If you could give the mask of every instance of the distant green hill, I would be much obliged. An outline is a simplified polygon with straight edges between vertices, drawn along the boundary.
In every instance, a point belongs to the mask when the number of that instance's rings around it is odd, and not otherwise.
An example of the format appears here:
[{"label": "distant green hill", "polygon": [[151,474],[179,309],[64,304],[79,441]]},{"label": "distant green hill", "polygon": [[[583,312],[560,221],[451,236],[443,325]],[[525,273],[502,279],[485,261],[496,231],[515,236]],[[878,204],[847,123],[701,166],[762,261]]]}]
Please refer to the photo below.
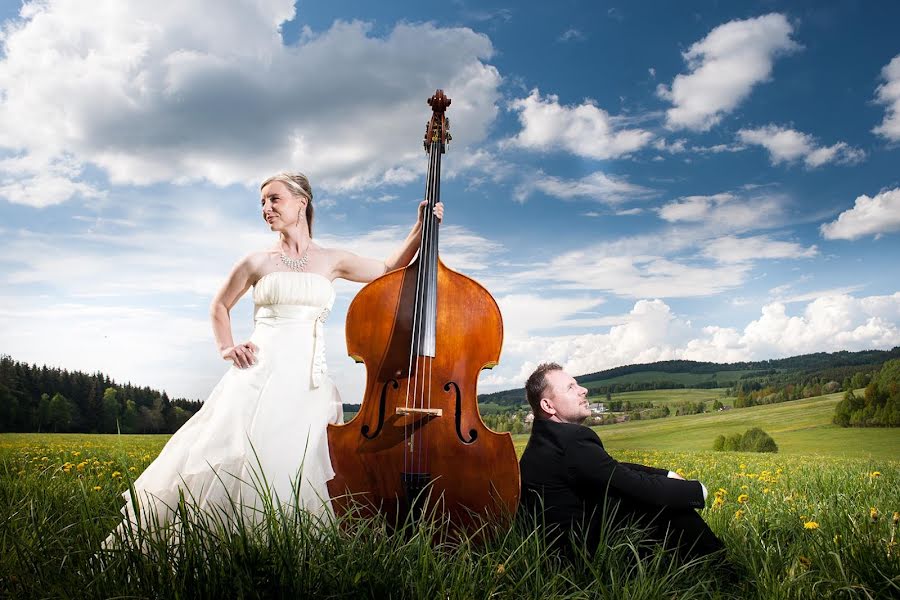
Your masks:
[{"label": "distant green hill", "polygon": [[[841,382],[859,372],[875,372],[885,361],[900,357],[900,346],[889,350],[843,351],[831,353],[817,353],[764,361],[732,363],[717,363],[680,360],[628,365],[593,373],[579,375],[575,378],[595,395],[657,389],[702,388],[727,388],[740,384],[752,384],[781,386],[789,384],[825,383],[829,381]],[[525,403],[524,387],[479,395],[479,403],[491,403],[503,406],[516,406]]]},{"label": "distant green hill", "polygon": [[[710,413],[631,422],[594,428],[608,450],[649,450],[693,452],[711,450],[713,441],[718,434],[742,433],[752,427],[760,427],[772,436],[778,445],[780,454],[796,454],[851,457],[893,460],[900,460],[900,432],[895,428],[842,428],[830,423],[836,405],[843,395],[836,393],[790,402]],[[517,449],[520,453],[527,441],[528,433],[513,436]]]}]

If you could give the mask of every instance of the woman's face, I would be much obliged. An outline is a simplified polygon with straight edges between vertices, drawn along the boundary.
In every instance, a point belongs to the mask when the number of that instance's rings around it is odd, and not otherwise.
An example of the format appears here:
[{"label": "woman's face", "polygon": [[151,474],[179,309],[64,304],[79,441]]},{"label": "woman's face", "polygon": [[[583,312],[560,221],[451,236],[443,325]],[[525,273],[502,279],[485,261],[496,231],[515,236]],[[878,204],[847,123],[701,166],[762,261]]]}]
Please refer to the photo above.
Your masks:
[{"label": "woman's face", "polygon": [[305,206],[306,199],[295,197],[284,183],[276,180],[271,182],[261,189],[261,200],[260,198],[263,219],[269,224],[272,231],[281,231],[297,224],[302,210]]}]

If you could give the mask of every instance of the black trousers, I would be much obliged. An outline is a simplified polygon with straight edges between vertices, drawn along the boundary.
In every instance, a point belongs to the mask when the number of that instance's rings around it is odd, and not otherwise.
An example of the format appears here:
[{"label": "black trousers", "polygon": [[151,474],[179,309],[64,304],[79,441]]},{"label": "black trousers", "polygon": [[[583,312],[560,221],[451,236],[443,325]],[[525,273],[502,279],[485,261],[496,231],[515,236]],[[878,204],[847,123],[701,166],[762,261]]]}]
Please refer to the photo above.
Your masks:
[{"label": "black trousers", "polygon": [[[636,502],[626,499],[611,502],[607,524],[633,524],[644,530],[649,541],[663,543],[666,548],[674,550],[683,558],[690,559],[709,555],[724,549],[724,545],[713,532],[695,509],[683,508],[662,507]],[[592,528],[598,524],[592,524]]]}]

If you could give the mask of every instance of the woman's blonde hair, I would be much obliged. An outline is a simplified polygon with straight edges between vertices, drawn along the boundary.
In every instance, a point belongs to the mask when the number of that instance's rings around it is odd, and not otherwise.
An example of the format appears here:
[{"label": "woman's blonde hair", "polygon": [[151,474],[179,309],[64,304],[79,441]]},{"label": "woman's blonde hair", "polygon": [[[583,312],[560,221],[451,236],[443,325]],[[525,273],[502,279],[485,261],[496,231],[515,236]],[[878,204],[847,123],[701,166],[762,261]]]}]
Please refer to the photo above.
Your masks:
[{"label": "woman's blonde hair", "polygon": [[310,237],[312,237],[313,223],[313,195],[309,181],[305,174],[298,172],[280,172],[267,178],[260,186],[260,190],[273,181],[279,181],[285,184],[294,197],[302,197],[307,199],[306,214],[306,220]]}]

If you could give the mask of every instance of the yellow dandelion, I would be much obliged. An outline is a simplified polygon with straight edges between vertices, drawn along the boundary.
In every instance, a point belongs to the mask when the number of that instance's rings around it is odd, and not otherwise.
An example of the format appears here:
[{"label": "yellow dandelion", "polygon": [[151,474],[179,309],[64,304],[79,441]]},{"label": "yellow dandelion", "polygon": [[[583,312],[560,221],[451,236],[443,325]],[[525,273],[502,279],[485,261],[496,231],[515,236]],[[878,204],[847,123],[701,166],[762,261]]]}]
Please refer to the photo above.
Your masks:
[{"label": "yellow dandelion", "polygon": [[743,517],[744,513],[744,510],[740,509],[738,509],[734,514],[734,520],[739,520]]},{"label": "yellow dandelion", "polygon": [[894,511],[892,517],[892,521],[893,525],[897,525],[900,521],[900,512]]},{"label": "yellow dandelion", "polygon": [[78,471],[82,471],[85,467],[87,463],[85,462],[80,462],[76,467],[76,468]]},{"label": "yellow dandelion", "polygon": [[742,463],[741,463],[739,467],[742,471],[746,469],[746,465]]},{"label": "yellow dandelion", "polygon": [[717,509],[724,505],[725,502],[723,497],[717,495],[712,505],[712,509]]},{"label": "yellow dandelion", "polygon": [[122,474],[118,471],[114,471],[111,475],[112,478],[121,478]]},{"label": "yellow dandelion", "polygon": [[742,494],[738,496],[737,501],[738,503],[742,504],[746,503],[749,499],[749,498],[748,494]]},{"label": "yellow dandelion", "polygon": [[809,530],[814,530],[819,528],[819,524],[817,522],[813,521],[808,521],[804,523],[804,529]]},{"label": "yellow dandelion", "polygon": [[871,507],[869,513],[870,518],[872,522],[876,522],[877,521],[879,517],[879,513],[876,507]]},{"label": "yellow dandelion", "polygon": [[101,486],[97,485],[99,486],[94,486],[93,489],[95,491],[101,491]]},{"label": "yellow dandelion", "polygon": [[881,477],[882,473],[878,471],[874,471],[870,473],[870,477],[873,478]]},{"label": "yellow dandelion", "polygon": [[504,564],[500,563],[497,567],[496,573],[497,575],[501,575],[505,573],[505,568]]}]

